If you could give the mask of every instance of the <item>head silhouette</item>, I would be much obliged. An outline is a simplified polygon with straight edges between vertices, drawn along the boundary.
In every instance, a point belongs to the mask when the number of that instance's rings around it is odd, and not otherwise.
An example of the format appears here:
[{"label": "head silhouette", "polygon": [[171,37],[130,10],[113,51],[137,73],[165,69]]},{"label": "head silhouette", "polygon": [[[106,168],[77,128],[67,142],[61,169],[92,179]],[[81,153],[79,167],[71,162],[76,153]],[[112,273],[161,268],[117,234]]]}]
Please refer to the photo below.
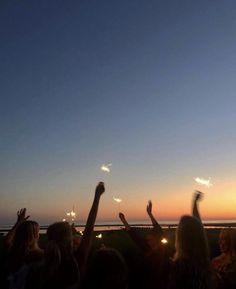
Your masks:
[{"label": "head silhouette", "polygon": [[28,259],[31,252],[38,249],[39,230],[39,226],[37,222],[33,221],[24,221],[17,227],[13,238],[12,245],[10,249],[10,266],[13,271],[18,269],[23,263],[27,262],[27,258]]},{"label": "head silhouette", "polygon": [[45,278],[47,286],[51,287],[60,286],[57,288],[65,288],[69,286],[78,282],[79,278],[79,272],[78,265],[73,255],[73,245],[72,230],[70,225],[66,222],[58,222],[49,226],[47,231],[48,243],[45,252],[45,271],[46,276]]},{"label": "head silhouette", "polygon": [[194,264],[208,264],[209,260],[208,247],[204,229],[201,223],[197,218],[190,216],[185,215],[181,217],[176,233],[176,249],[175,260],[187,260]]},{"label": "head silhouette", "polygon": [[110,288],[119,289],[123,289],[127,288],[127,267],[125,261],[121,255],[117,250],[109,248],[102,248],[96,252],[93,258],[91,265],[89,269],[87,278],[88,282],[88,288],[106,289]]}]

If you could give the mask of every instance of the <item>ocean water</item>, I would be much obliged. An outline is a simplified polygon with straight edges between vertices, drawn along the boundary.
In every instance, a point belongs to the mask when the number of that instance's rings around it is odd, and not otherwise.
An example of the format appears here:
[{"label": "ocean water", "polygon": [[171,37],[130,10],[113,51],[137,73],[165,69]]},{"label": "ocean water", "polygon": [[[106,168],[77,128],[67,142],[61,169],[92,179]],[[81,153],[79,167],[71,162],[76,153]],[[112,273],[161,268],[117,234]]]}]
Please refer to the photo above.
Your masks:
[{"label": "ocean water", "polygon": [[[226,227],[236,228],[236,219],[230,219],[228,220],[203,220],[204,227],[209,229],[220,228],[228,228]],[[124,228],[123,224],[117,221],[106,221],[102,222],[97,222],[95,225],[94,230],[97,231],[115,230],[119,230]],[[131,221],[128,223],[132,226],[137,227],[147,228],[152,227],[152,225],[150,221],[146,220],[142,220],[138,221]],[[159,223],[164,229],[167,228],[173,228],[177,227],[178,223],[178,220],[160,220]],[[5,233],[13,226],[11,225],[3,225],[1,226],[0,227],[0,233],[6,234]],[[85,224],[86,223],[80,223],[74,222],[76,227],[78,231],[83,231]],[[47,228],[49,224],[43,224],[41,225],[40,226],[40,233],[43,234],[45,233]]]}]

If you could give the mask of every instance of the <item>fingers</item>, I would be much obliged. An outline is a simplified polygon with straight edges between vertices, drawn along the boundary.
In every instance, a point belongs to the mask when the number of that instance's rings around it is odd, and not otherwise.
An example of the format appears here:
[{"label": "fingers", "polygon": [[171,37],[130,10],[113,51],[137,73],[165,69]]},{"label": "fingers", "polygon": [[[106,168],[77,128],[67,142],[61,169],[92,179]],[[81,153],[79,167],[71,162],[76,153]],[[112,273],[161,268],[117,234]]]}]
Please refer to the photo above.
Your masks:
[{"label": "fingers", "polygon": [[197,191],[196,189],[194,197],[196,201],[197,200],[201,200],[203,197],[203,193],[201,191]]},{"label": "fingers", "polygon": [[20,221],[26,221],[30,216],[31,215],[26,216],[26,208],[21,208],[18,212],[17,210],[17,215],[18,221],[22,222]]}]

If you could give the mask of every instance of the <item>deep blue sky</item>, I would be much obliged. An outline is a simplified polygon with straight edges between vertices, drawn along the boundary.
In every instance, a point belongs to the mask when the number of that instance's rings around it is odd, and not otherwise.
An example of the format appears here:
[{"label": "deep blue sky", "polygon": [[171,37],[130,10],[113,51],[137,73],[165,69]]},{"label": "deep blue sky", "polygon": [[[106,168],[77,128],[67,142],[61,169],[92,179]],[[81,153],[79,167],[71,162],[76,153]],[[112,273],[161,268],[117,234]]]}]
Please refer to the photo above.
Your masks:
[{"label": "deep blue sky", "polygon": [[[5,222],[11,220],[11,216],[18,207],[25,206],[32,210],[39,219],[53,221],[75,203],[81,208],[81,219],[87,213],[95,183],[103,176],[98,167],[105,162],[112,162],[112,174],[104,177],[109,189],[100,218],[114,218],[114,212],[108,207],[114,194],[119,195],[129,204],[136,200],[139,206],[148,198],[156,198],[156,188],[162,188],[158,198],[164,201],[171,200],[173,188],[181,188],[184,197],[187,190],[194,187],[193,178],[199,175],[212,178],[222,188],[222,183],[229,181],[231,195],[234,188],[231,181],[236,171],[236,80],[236,2],[232,0],[201,0],[197,1],[181,0],[177,1],[163,0],[88,0],[66,1],[56,0],[12,1],[2,0],[0,4],[0,94],[1,98],[0,115],[0,169],[1,219]],[[140,217],[139,212],[133,212],[132,218]],[[236,199],[228,200],[236,205]],[[223,215],[215,213],[215,218]],[[165,217],[173,214],[166,212]],[[55,210],[55,199],[58,205]]]}]

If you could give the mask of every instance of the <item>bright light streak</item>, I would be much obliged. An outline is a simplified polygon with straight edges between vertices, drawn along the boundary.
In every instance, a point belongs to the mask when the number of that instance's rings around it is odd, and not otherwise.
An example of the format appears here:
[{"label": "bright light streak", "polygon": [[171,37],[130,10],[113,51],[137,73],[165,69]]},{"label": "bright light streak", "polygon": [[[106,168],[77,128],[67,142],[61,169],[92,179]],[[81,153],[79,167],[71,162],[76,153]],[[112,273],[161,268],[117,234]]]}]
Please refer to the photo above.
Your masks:
[{"label": "bright light streak", "polygon": [[101,239],[102,238],[102,234],[100,232],[100,234],[96,236],[96,238]]},{"label": "bright light streak", "polygon": [[80,231],[80,233],[83,237],[83,231]]},{"label": "bright light streak", "polygon": [[100,169],[105,172],[109,173],[110,171],[110,167],[112,166],[111,162],[110,164],[103,164]]},{"label": "bright light streak", "polygon": [[70,216],[70,212],[67,212],[66,215],[69,216]]},{"label": "bright light streak", "polygon": [[119,198],[113,197],[113,200],[118,203],[121,203],[123,201]]},{"label": "bright light streak", "polygon": [[205,179],[197,177],[194,179],[198,184],[203,185],[205,185],[207,187],[211,187],[213,185],[210,181],[210,177],[209,179]]},{"label": "bright light streak", "polygon": [[168,243],[168,240],[165,238],[164,237],[161,241],[161,243],[166,244]]}]

